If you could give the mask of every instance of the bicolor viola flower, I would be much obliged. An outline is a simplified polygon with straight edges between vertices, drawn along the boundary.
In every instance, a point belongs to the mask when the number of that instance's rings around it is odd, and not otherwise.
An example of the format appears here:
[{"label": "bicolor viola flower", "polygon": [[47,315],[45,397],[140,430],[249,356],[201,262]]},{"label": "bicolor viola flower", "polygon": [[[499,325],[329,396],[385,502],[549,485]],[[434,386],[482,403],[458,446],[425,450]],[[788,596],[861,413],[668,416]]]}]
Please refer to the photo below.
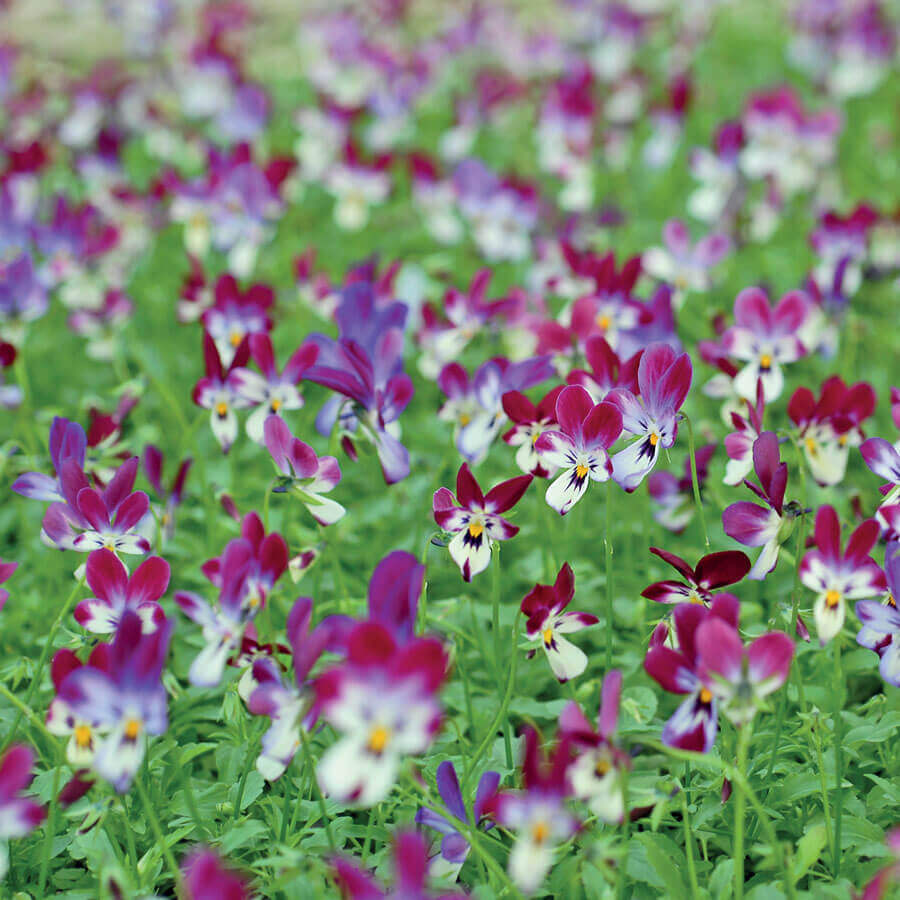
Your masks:
[{"label": "bicolor viola flower", "polygon": [[249,358],[249,343],[242,340],[230,357],[229,367],[224,367],[215,342],[208,332],[204,332],[203,347],[205,374],[195,385],[193,391],[193,400],[195,404],[210,411],[210,426],[224,454],[228,452],[236,439],[238,431],[238,422],[235,410],[249,406],[251,402],[238,392],[234,377],[235,370],[244,366]]},{"label": "bicolor viola flower", "polygon": [[342,896],[346,900],[389,900],[393,898],[407,898],[411,900],[465,900],[466,895],[462,893],[450,893],[432,894],[426,890],[428,870],[428,846],[424,837],[416,831],[399,832],[395,838],[393,854],[395,882],[393,888],[383,888],[368,870],[353,860],[341,857],[335,858],[333,865]]},{"label": "bicolor viola flower", "polygon": [[[526,632],[529,641],[542,646],[552,671],[561,684],[585,672],[588,660],[587,655],[563,636],[597,624],[600,619],[589,613],[565,611],[574,596],[575,588],[574,572],[569,564],[565,563],[559,572],[553,586],[538,584],[522,599],[521,611],[527,617]],[[531,650],[528,656],[533,656],[536,650]]]},{"label": "bicolor viola flower", "polygon": [[546,431],[558,426],[556,419],[556,401],[563,387],[557,386],[547,393],[536,406],[524,394],[516,389],[503,394],[502,401],[504,412],[514,424],[503,436],[503,440],[511,446],[516,447],[515,461],[520,470],[536,477],[549,477],[556,471],[556,467],[544,459],[535,446],[540,436]]},{"label": "bicolor viola flower", "polygon": [[54,471],[55,477],[36,472],[31,472],[20,475],[12,485],[12,490],[24,497],[45,501],[65,501],[61,484],[61,475],[63,463],[71,459],[79,469],[84,469],[87,440],[85,432],[81,425],[60,417],[55,417],[51,425],[49,436],[49,452]]},{"label": "bicolor viola flower", "polygon": [[161,735],[167,728],[167,693],[160,679],[172,632],[172,623],[166,620],[151,634],[143,634],[141,620],[137,613],[126,609],[110,649],[108,672],[85,665],[70,673],[62,683],[58,696],[67,704],[75,718],[89,723],[95,733],[101,732],[91,767],[120,793],[128,789],[144,757],[148,737]]},{"label": "bicolor viola flower", "polygon": [[[648,479],[648,492],[654,503],[653,517],[656,522],[675,534],[682,533],[696,513],[696,504],[694,496],[690,454],[684,461],[683,474],[681,478],[668,471],[652,471]],[[708,467],[717,445],[713,443],[697,448],[695,453],[698,487],[703,501],[703,492],[708,475]]]},{"label": "bicolor viola flower", "polygon": [[887,594],[883,601],[871,599],[858,600],[855,608],[856,614],[862,625],[856,640],[860,645],[876,652],[880,656],[879,672],[886,683],[900,687],[900,613],[897,606],[897,599],[900,595],[900,543],[895,540],[888,543],[885,552],[884,572],[886,580]]},{"label": "bicolor viola flower", "polygon": [[848,540],[846,550],[841,550],[840,525],[836,511],[832,506],[821,506],[817,512],[815,524],[816,549],[808,551],[801,562],[799,573],[802,583],[817,594],[814,612],[820,643],[825,645],[840,632],[845,622],[847,601],[864,599],[883,592],[886,587],[884,572],[869,555],[879,538],[879,524],[873,519],[866,520],[857,527]]},{"label": "bicolor viola flower", "polygon": [[866,465],[872,472],[885,480],[885,484],[880,487],[880,491],[884,497],[879,512],[885,508],[897,504],[900,499],[900,450],[885,439],[877,436],[866,440],[859,448]]},{"label": "bicolor viola flower", "polygon": [[569,385],[559,394],[556,404],[556,418],[560,430],[545,431],[534,444],[537,452],[551,464],[561,470],[546,490],[545,497],[547,503],[561,515],[565,515],[585,493],[590,481],[600,482],[607,481],[613,472],[613,465],[607,452],[622,432],[622,414],[614,404],[604,401],[595,405],[588,390],[576,385]]},{"label": "bicolor viola flower", "polygon": [[41,824],[46,814],[45,808],[29,798],[22,796],[22,792],[27,788],[33,777],[31,773],[34,763],[34,752],[29,748],[20,744],[15,744],[8,749],[0,761],[0,842],[0,880],[4,877],[9,867],[8,849],[5,842],[11,839],[24,837]]},{"label": "bicolor viola flower", "polygon": [[191,458],[184,459],[180,464],[168,490],[163,485],[162,478],[164,458],[162,452],[154,445],[147,445],[144,450],[143,461],[144,474],[156,493],[161,505],[158,520],[162,539],[165,543],[174,537],[176,509],[181,505],[186,480],[193,462]]},{"label": "bicolor viola flower", "polygon": [[568,794],[567,768],[570,761],[570,742],[564,737],[545,758],[539,746],[539,735],[532,727],[525,730],[525,753],[522,765],[523,790],[499,792],[487,805],[499,824],[515,833],[515,842],[509,856],[508,873],[518,888],[526,894],[535,892],[539,889],[551,867],[556,846],[571,837],[579,827],[578,819],[564,805]]},{"label": "bicolor viola flower", "polygon": [[470,848],[469,842],[460,832],[455,822],[460,821],[488,831],[495,826],[485,815],[486,805],[496,793],[500,780],[500,773],[486,770],[479,779],[470,816],[464,802],[456,770],[452,762],[445,760],[437,768],[436,783],[439,794],[445,805],[446,812],[420,806],[415,817],[416,823],[433,829],[442,835],[439,852],[430,858],[429,873],[433,878],[446,878],[455,880],[468,856]]},{"label": "bicolor viola flower", "polygon": [[611,390],[621,388],[637,394],[637,372],[643,350],[638,351],[628,358],[620,359],[604,336],[593,335],[585,342],[585,359],[591,370],[572,369],[565,378],[569,385],[579,385],[588,390],[594,402],[598,403],[605,399]]},{"label": "bicolor viola flower", "polygon": [[677,435],[678,413],[689,391],[692,379],[692,366],[688,353],[677,355],[669,344],[655,342],[645,349],[639,362],[637,379],[639,396],[629,390],[617,389],[609,393],[606,400],[618,407],[622,415],[623,430],[638,437],[630,445],[612,456],[612,478],[627,492],[635,490],[655,465],[661,450],[673,446]]},{"label": "bicolor viola flower", "polygon": [[673,612],[675,649],[666,645],[669,634],[669,628],[663,623],[654,631],[644,665],[646,672],[665,690],[678,695],[687,695],[663,727],[661,740],[667,745],[706,754],[713,748],[718,728],[718,701],[716,696],[699,677],[699,664],[696,634],[700,625],[711,617],[718,617],[734,629],[738,627],[739,603],[733,595],[721,594],[713,598],[709,607],[692,603],[679,603]]},{"label": "bicolor viola flower", "polygon": [[290,492],[301,500],[319,524],[326,526],[335,523],[345,515],[346,511],[342,505],[323,495],[333,490],[341,480],[341,471],[337,460],[331,456],[318,457],[311,447],[293,436],[286,423],[277,415],[271,415],[265,420],[264,431],[265,445],[281,475],[273,489],[277,493]]},{"label": "bicolor viola flower", "polygon": [[245,367],[235,368],[229,377],[235,392],[255,410],[248,417],[245,427],[248,435],[254,442],[261,444],[264,440],[264,424],[269,416],[281,416],[282,412],[301,409],[304,401],[297,386],[305,373],[317,360],[320,348],[310,343],[304,343],[289,359],[281,373],[277,368],[271,339],[267,333],[256,333],[249,337],[250,356],[260,369],[261,375]]},{"label": "bicolor viola flower", "polygon": [[186,900],[250,900],[251,896],[246,880],[241,876],[225,867],[219,855],[213,850],[206,848],[197,848],[187,857],[182,865],[183,887],[186,893]]},{"label": "bicolor viola flower", "polygon": [[448,546],[451,557],[459,567],[465,581],[470,581],[473,577],[486,569],[490,561],[493,541],[512,539],[520,529],[499,515],[509,510],[521,499],[533,479],[531,475],[518,476],[496,485],[485,496],[465,462],[458,471],[455,497],[447,487],[438,488],[433,497],[433,512],[435,521],[440,528],[454,535]]},{"label": "bicolor viola flower", "polygon": [[578,704],[573,701],[568,703],[560,715],[560,729],[564,739],[570,742],[576,756],[568,768],[568,776],[574,795],[588,804],[591,812],[604,822],[611,824],[622,823],[625,811],[624,772],[631,767],[630,757],[617,746],[614,740],[618,719],[622,681],[621,671],[613,669],[606,674],[601,687],[601,700],[596,731],[587,719]]},{"label": "bicolor viola flower", "polygon": [[788,635],[779,631],[769,632],[758,637],[745,647],[735,626],[717,615],[709,615],[698,627],[694,638],[698,662],[697,672],[700,680],[718,701],[719,708],[737,728],[752,720],[763,699],[783,685],[787,679],[795,649],[794,643]]},{"label": "bicolor viola flower", "polygon": [[[5,583],[14,573],[18,566],[18,562],[11,562],[5,563],[0,559],[0,584]],[[10,595],[9,591],[4,588],[0,588],[0,611],[4,607]]]},{"label": "bicolor viola flower", "polygon": [[341,802],[367,807],[381,802],[387,795],[395,782],[403,756],[421,754],[430,746],[439,729],[442,713],[437,693],[446,675],[448,660],[442,644],[436,638],[412,638],[401,643],[386,625],[372,621],[356,624],[346,637],[346,662],[322,673],[315,681],[316,698],[325,719],[341,736],[324,754],[317,767],[317,777],[324,792]]},{"label": "bicolor viola flower", "polygon": [[685,602],[709,606],[713,599],[713,593],[720,588],[738,583],[746,576],[752,566],[749,559],[742,551],[725,551],[709,554],[701,558],[694,569],[681,558],[660,548],[651,547],[650,551],[675,569],[681,575],[682,580],[666,580],[653,583],[641,592],[642,596],[660,603],[677,604]]},{"label": "bicolor viola flower", "polygon": [[808,315],[809,302],[801,291],[793,291],[784,295],[773,309],[765,292],[757,287],[749,287],[740,292],[735,300],[734,307],[735,324],[726,330],[722,338],[723,348],[728,355],[746,363],[734,378],[734,387],[739,395],[750,402],[756,399],[758,379],[762,381],[765,402],[770,403],[779,397],[784,387],[783,365],[791,363],[806,355],[807,350],[796,335]]},{"label": "bicolor viola flower", "polygon": [[266,284],[253,284],[242,293],[233,275],[225,273],[217,279],[214,290],[214,303],[202,313],[201,318],[205,331],[214,342],[221,364],[229,370],[244,365],[246,361],[235,363],[234,359],[245,338],[253,334],[267,334],[273,326],[268,312],[274,303],[274,291]]},{"label": "bicolor viola flower", "polygon": [[729,433],[724,440],[726,453],[729,457],[723,482],[727,485],[738,485],[749,475],[753,468],[753,445],[763,430],[763,421],[765,402],[761,380],[757,384],[757,392],[755,405],[745,400],[747,413],[746,417],[733,410],[730,415],[731,421],[736,431]]},{"label": "bicolor viola flower", "polygon": [[169,587],[170,567],[164,559],[154,556],[147,559],[129,576],[127,569],[112,551],[102,548],[92,552],[88,557],[85,573],[87,583],[95,596],[80,602],[75,608],[74,617],[82,627],[93,634],[110,634],[116,631],[125,611],[132,610],[139,615],[144,632],[151,634],[166,618],[158,601]]},{"label": "bicolor viola flower", "polygon": [[774,432],[768,431],[762,433],[753,444],[754,467],[760,486],[747,481],[743,483],[764,502],[764,507],[749,501],[739,501],[726,508],[723,513],[723,527],[726,534],[746,546],[763,548],[748,575],[751,580],[763,580],[776,566],[780,546],[790,536],[796,516],[801,512],[796,503],[783,504],[788,474],[787,464],[780,461],[778,440]]}]

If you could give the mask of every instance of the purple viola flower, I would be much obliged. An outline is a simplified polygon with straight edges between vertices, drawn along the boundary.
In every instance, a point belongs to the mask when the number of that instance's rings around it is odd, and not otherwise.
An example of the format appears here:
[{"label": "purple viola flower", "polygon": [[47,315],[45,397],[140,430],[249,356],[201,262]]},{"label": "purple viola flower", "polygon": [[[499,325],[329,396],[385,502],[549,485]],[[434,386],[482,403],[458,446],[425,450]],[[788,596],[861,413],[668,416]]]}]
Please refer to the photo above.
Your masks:
[{"label": "purple viola flower", "polygon": [[[23,790],[28,787],[32,779],[31,771],[34,763],[34,752],[29,748],[19,743],[10,747],[0,761],[0,841],[24,837],[41,824],[46,814],[45,808],[30,799],[21,796]],[[8,869],[8,853],[4,852],[0,857],[0,878],[4,877]]]},{"label": "purple viola flower", "polygon": [[731,421],[736,430],[725,436],[724,443],[728,461],[723,482],[727,485],[738,485],[749,475],[753,468],[753,446],[763,429],[762,425],[765,406],[765,402],[761,379],[757,384],[757,392],[755,405],[748,401],[743,401],[746,405],[747,413],[746,417],[734,411],[730,415]]},{"label": "purple viola flower", "polygon": [[[9,562],[5,563],[0,559],[0,584],[5,583],[13,574],[19,565],[18,562]],[[2,610],[10,596],[9,591],[4,588],[0,588],[0,610]]]},{"label": "purple viola flower", "polygon": [[[592,614],[565,610],[574,597],[575,587],[574,572],[569,564],[565,563],[559,572],[553,586],[538,584],[522,599],[521,611],[527,617],[526,632],[529,641],[542,645],[554,676],[563,683],[583,673],[588,663],[587,655],[563,636],[597,624],[600,620]],[[536,651],[532,650],[528,656],[533,656]]]},{"label": "purple viola flower", "polygon": [[545,495],[546,502],[561,515],[565,515],[584,495],[590,481],[601,482],[608,480],[613,472],[613,465],[607,452],[622,432],[622,414],[617,406],[607,401],[595,404],[587,390],[580,386],[570,385],[561,390],[556,402],[556,418],[560,429],[542,432],[535,443],[535,449],[551,465],[561,470],[547,489]]},{"label": "purple viola flower", "polygon": [[731,356],[746,363],[734,378],[734,386],[738,395],[749,401],[755,400],[757,393],[757,381],[762,380],[764,400],[769,404],[779,397],[784,387],[784,378],[781,366],[796,361],[808,352],[796,334],[803,324],[809,312],[809,302],[801,291],[793,291],[785,294],[773,309],[765,292],[756,286],[740,292],[735,300],[734,307],[735,324],[725,331],[722,341],[724,350]]},{"label": "purple viola flower", "polygon": [[618,389],[611,391],[606,400],[621,410],[623,430],[638,437],[635,441],[612,457],[612,478],[627,492],[635,490],[655,465],[661,450],[673,446],[676,438],[678,413],[688,393],[692,378],[691,358],[686,353],[679,355],[666,343],[654,343],[645,349],[640,360],[637,377],[639,396],[628,390]]},{"label": "purple viola flower", "polygon": [[283,474],[272,491],[280,493],[289,491],[301,500],[319,524],[326,526],[335,523],[345,515],[346,509],[334,500],[323,496],[337,486],[342,476],[337,460],[331,456],[318,457],[311,447],[293,436],[285,422],[276,415],[270,415],[265,419],[264,432],[265,444],[277,468]]},{"label": "purple viola flower", "polygon": [[175,512],[181,504],[186,480],[193,461],[190,457],[181,462],[168,490],[163,486],[162,479],[164,458],[162,452],[155,445],[146,445],[142,461],[145,475],[162,503],[162,509],[159,515],[159,524],[163,540],[168,541],[173,538],[175,530]]},{"label": "purple viola flower", "polygon": [[453,820],[465,822],[487,831],[495,826],[485,815],[486,805],[495,794],[500,781],[500,774],[493,771],[485,771],[479,779],[470,817],[465,804],[456,771],[452,762],[445,760],[437,767],[436,780],[438,791],[448,814],[425,807],[419,807],[415,817],[416,823],[433,829],[442,835],[440,850],[430,861],[429,872],[433,878],[456,878],[469,853],[470,847],[468,840],[462,835]]},{"label": "purple viola flower", "polygon": [[884,572],[869,555],[879,538],[879,525],[873,518],[861,523],[850,536],[845,550],[841,550],[840,525],[835,508],[827,505],[819,508],[815,522],[815,537],[816,549],[808,551],[800,564],[799,577],[803,584],[818,595],[813,609],[821,646],[826,644],[841,631],[846,617],[846,601],[871,597],[884,591],[886,586]]},{"label": "purple viola flower", "polygon": [[200,848],[193,851],[185,860],[182,867],[186,900],[250,900],[251,896],[245,879],[224,866],[221,859],[215,851],[205,848]]},{"label": "purple viola flower", "polygon": [[103,733],[97,745],[92,764],[95,771],[121,793],[128,789],[145,755],[148,736],[162,735],[168,726],[167,695],[161,679],[172,631],[172,623],[165,619],[152,634],[143,634],[140,615],[131,610],[125,610],[110,650],[108,672],[85,665],[73,671],[61,685],[59,696],[76,717],[90,723],[95,733]]},{"label": "purple viola flower", "polygon": [[49,436],[49,453],[56,478],[42,473],[31,472],[20,475],[12,485],[12,490],[28,499],[65,502],[60,481],[62,466],[67,460],[72,460],[80,470],[84,468],[87,442],[85,432],[81,425],[60,417],[55,417],[51,425]]},{"label": "purple viola flower", "polygon": [[513,507],[521,498],[532,481],[532,475],[518,476],[496,485],[485,496],[465,462],[458,470],[455,498],[447,487],[440,487],[433,496],[433,515],[438,526],[454,535],[448,546],[451,557],[459,567],[465,582],[486,569],[490,561],[493,540],[510,540],[520,530],[500,515]]},{"label": "purple viola flower", "polygon": [[900,543],[895,540],[888,543],[885,552],[884,574],[886,578],[887,594],[884,602],[868,599],[857,601],[855,611],[862,625],[856,640],[860,645],[876,652],[880,658],[879,669],[881,676],[886,683],[900,687],[900,612],[897,607],[897,599],[900,595]]},{"label": "purple viola flower", "polygon": [[677,570],[683,580],[666,580],[653,583],[642,591],[641,595],[656,602],[674,604],[686,602],[708,606],[713,601],[713,592],[720,588],[738,583],[746,576],[752,566],[749,559],[742,551],[725,551],[709,554],[701,558],[693,569],[682,558],[659,548],[651,547],[649,551]]},{"label": "purple viola flower", "polygon": [[46,289],[37,276],[30,253],[25,252],[8,261],[0,261],[0,319],[4,332],[10,332],[11,343],[18,344],[21,340],[23,327],[28,323],[42,317],[48,308],[48,302]]},{"label": "purple viola flower", "polygon": [[[648,492],[654,502],[653,517],[659,524],[676,534],[682,533],[696,513],[696,506],[694,498],[690,455],[684,461],[683,474],[681,478],[668,471],[653,471],[648,478]],[[713,443],[697,448],[695,455],[698,485],[702,494],[707,477],[709,464],[717,446]]]},{"label": "purple viola flower", "polygon": [[739,501],[726,508],[723,513],[723,527],[726,534],[746,546],[762,547],[762,551],[748,574],[749,579],[762,580],[774,569],[777,562],[780,545],[790,536],[795,516],[800,513],[795,504],[783,505],[788,473],[787,463],[780,462],[778,439],[773,431],[762,432],[753,445],[754,466],[760,488],[748,481],[743,482],[764,502],[764,507],[749,501]]},{"label": "purple viola flower", "polygon": [[867,466],[873,473],[884,479],[886,483],[879,489],[884,496],[882,508],[896,504],[900,498],[900,450],[885,439],[877,436],[866,440],[860,447],[860,451]]},{"label": "purple viola flower", "polygon": [[236,368],[231,372],[230,381],[235,391],[248,405],[256,407],[246,421],[246,433],[256,443],[263,443],[264,423],[269,416],[279,416],[285,411],[301,409],[304,402],[298,386],[304,374],[316,361],[319,351],[316,345],[306,342],[289,358],[282,372],[277,370],[271,338],[265,333],[254,333],[249,338],[250,355],[261,371],[261,375],[244,367]]},{"label": "purple viola flower", "polygon": [[709,752],[714,744],[718,728],[718,700],[711,690],[702,682],[698,674],[699,663],[695,638],[699,626],[711,617],[718,617],[734,628],[738,626],[739,603],[732,594],[720,594],[713,599],[709,608],[695,603],[679,603],[673,614],[676,649],[665,645],[669,633],[667,626],[661,625],[654,631],[644,663],[645,670],[663,689],[675,694],[687,696],[663,727],[662,740],[667,745],[702,753]]},{"label": "purple viola flower", "polygon": [[86,566],[86,582],[95,596],[79,602],[74,611],[75,620],[89,632],[97,634],[115,633],[126,610],[132,610],[139,615],[144,632],[152,633],[166,618],[158,602],[168,587],[170,576],[170,565],[160,557],[149,557],[129,576],[127,569],[112,551],[102,548],[89,554]]}]

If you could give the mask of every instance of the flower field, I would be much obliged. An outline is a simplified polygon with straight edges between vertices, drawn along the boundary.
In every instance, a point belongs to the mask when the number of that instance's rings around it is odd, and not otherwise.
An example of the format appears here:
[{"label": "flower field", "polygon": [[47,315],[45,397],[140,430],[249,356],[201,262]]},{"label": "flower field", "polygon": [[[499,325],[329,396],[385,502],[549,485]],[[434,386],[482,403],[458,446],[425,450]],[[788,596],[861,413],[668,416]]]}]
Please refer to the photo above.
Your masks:
[{"label": "flower field", "polygon": [[258,898],[890,898],[900,889],[900,345],[900,82],[897,77],[898,8],[885,0],[621,0],[333,3],[13,0],[0,6],[0,679],[0,897],[253,899]]}]

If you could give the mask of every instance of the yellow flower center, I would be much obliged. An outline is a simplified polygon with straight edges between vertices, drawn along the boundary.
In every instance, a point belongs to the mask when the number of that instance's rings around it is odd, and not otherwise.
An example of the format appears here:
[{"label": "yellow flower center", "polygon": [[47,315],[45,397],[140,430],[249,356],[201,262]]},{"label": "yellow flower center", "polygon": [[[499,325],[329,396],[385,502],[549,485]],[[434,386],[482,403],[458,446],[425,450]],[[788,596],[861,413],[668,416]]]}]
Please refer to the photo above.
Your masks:
[{"label": "yellow flower center", "polygon": [[576,467],[576,475],[579,479],[583,479],[587,477],[589,469],[586,465],[582,464],[578,464]]},{"label": "yellow flower center", "polygon": [[846,446],[849,437],[845,434],[839,436],[838,441],[839,446],[843,447]]},{"label": "yellow flower center", "polygon": [[805,444],[808,452],[814,455],[817,451],[817,443],[813,437],[809,437],[805,439]]},{"label": "yellow flower center", "polygon": [[542,845],[547,839],[550,833],[550,829],[547,823],[543,821],[539,821],[532,826],[532,839],[535,844]]},{"label": "yellow flower center", "polygon": [[91,727],[85,724],[80,724],[75,727],[74,732],[74,736],[75,742],[78,747],[83,749],[89,747],[91,743],[92,733]]},{"label": "yellow flower center", "polygon": [[459,423],[461,427],[467,426],[471,422],[471,418],[467,413],[462,413],[459,418]]},{"label": "yellow flower center", "polygon": [[469,533],[472,539],[476,539],[482,535],[484,528],[483,524],[479,521],[472,521],[469,525]]},{"label": "yellow flower center", "polygon": [[142,724],[140,720],[133,718],[127,720],[124,730],[124,732],[126,739],[134,741],[139,735],[142,728]]},{"label": "yellow flower center", "polygon": [[892,594],[889,594],[887,598],[887,605],[896,608],[897,606],[896,600]]},{"label": "yellow flower center", "polygon": [[610,761],[605,757],[600,757],[595,764],[595,773],[597,777],[602,778],[608,774],[611,768]]},{"label": "yellow flower center", "polygon": [[762,354],[760,358],[760,367],[763,369],[769,369],[772,364],[772,356],[769,354]]},{"label": "yellow flower center", "polygon": [[650,434],[649,439],[651,446],[655,447],[658,443],[660,439],[659,435],[654,432]]},{"label": "yellow flower center", "polygon": [[270,407],[273,413],[277,413],[283,404],[279,398],[273,398],[271,401]]},{"label": "yellow flower center", "polygon": [[706,687],[702,687],[700,694],[700,701],[705,704],[709,704],[712,699],[712,692]]},{"label": "yellow flower center", "polygon": [[104,545],[104,549],[106,549],[110,551],[114,551],[115,550],[115,546],[111,541],[107,541]]},{"label": "yellow flower center", "polygon": [[256,608],[261,604],[261,599],[258,594],[254,592],[254,593],[250,595],[248,599],[247,604],[252,610]]},{"label": "yellow flower center", "polygon": [[604,314],[601,314],[596,317],[595,322],[599,329],[603,331],[607,331],[611,324],[611,320],[609,316]]},{"label": "yellow flower center", "polygon": [[826,605],[832,609],[838,606],[841,599],[841,594],[837,590],[831,589],[826,592],[825,597]]},{"label": "yellow flower center", "polygon": [[229,336],[229,341],[233,348],[239,346],[243,338],[243,333],[235,329],[236,330],[232,330]]},{"label": "yellow flower center", "polygon": [[378,725],[371,731],[367,745],[370,752],[377,754],[382,753],[386,747],[391,736],[391,730],[382,725]]},{"label": "yellow flower center", "polygon": [[222,401],[217,403],[215,409],[216,412],[219,417],[226,417],[228,410],[228,406],[226,402]]},{"label": "yellow flower center", "polygon": [[548,627],[543,630],[542,636],[544,643],[548,647],[552,645],[553,639],[553,632],[552,628]]}]

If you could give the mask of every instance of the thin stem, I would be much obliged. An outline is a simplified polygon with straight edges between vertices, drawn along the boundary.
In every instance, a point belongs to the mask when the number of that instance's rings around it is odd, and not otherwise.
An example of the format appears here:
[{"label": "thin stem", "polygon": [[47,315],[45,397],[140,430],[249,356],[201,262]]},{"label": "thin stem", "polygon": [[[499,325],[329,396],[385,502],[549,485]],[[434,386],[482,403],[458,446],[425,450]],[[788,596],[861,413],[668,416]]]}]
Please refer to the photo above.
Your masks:
[{"label": "thin stem", "polygon": [[491,596],[493,623],[493,634],[494,652],[493,669],[500,674],[501,642],[499,618],[500,600],[500,550],[499,543],[495,541],[493,550]]},{"label": "thin stem", "polygon": [[625,893],[627,882],[627,867],[628,851],[630,840],[630,829],[631,819],[628,801],[628,790],[629,770],[626,764],[622,769],[623,821],[623,833],[624,855],[618,868],[616,896],[621,900],[625,897]]},{"label": "thin stem", "polygon": [[607,617],[606,628],[606,667],[607,673],[612,667],[613,614],[612,554],[613,554],[611,538],[612,519],[611,512],[613,483],[611,479],[607,481],[606,506],[605,512],[606,516],[604,543],[605,550],[606,612]]},{"label": "thin stem", "polygon": [[54,771],[53,783],[45,834],[39,880],[38,897],[45,897],[45,890],[56,827],[57,801],[59,790],[60,767],[58,765]]},{"label": "thin stem", "polygon": [[689,811],[688,794],[691,773],[690,762],[685,762],[685,770],[684,783],[682,793],[682,808],[684,835],[688,867],[688,871],[692,898],[700,897],[696,869],[693,834],[691,830]]},{"label": "thin stem", "polygon": [[827,844],[834,858],[835,853],[832,826],[832,819],[828,797],[827,780],[821,743],[819,739],[819,729],[813,726],[810,731],[812,742],[814,746],[820,778],[820,787],[822,796],[824,820],[826,831]]},{"label": "thin stem", "polygon": [[338,851],[332,830],[330,817],[315,773],[315,763],[310,750],[308,738],[305,730],[302,726],[299,730],[303,752],[306,764],[310,770],[312,787],[317,800],[325,829],[329,848],[333,854]]},{"label": "thin stem", "polygon": [[182,882],[181,875],[171,848],[165,840],[160,823],[142,780],[141,775],[136,774],[134,781],[152,831],[174,880],[176,896],[182,896]]},{"label": "thin stem", "polygon": [[682,419],[686,425],[688,433],[689,452],[691,473],[691,478],[694,498],[702,528],[706,548],[710,547],[710,543],[707,530],[700,492],[699,481],[697,469],[696,456],[693,432],[691,421],[687,415],[682,412]]},{"label": "thin stem", "polygon": [[840,874],[841,852],[841,837],[843,792],[842,788],[843,774],[842,723],[843,699],[843,688],[841,666],[840,635],[833,640],[834,660],[834,723],[833,727],[835,767],[834,836],[833,854],[834,864],[834,880],[838,879]]},{"label": "thin stem", "polygon": [[126,837],[127,850],[129,857],[129,862],[133,870],[135,879],[135,887],[140,890],[142,883],[135,844],[133,831],[131,825],[131,819],[128,814],[125,804],[125,799],[123,795],[120,799],[120,808],[125,824],[124,830]]},{"label": "thin stem", "polygon": [[752,732],[749,723],[740,726],[737,755],[737,769],[742,777],[735,799],[734,814],[735,818],[734,833],[734,894],[735,900],[742,900],[744,893],[744,842],[745,810],[747,795],[745,788],[745,783],[748,751]]}]

